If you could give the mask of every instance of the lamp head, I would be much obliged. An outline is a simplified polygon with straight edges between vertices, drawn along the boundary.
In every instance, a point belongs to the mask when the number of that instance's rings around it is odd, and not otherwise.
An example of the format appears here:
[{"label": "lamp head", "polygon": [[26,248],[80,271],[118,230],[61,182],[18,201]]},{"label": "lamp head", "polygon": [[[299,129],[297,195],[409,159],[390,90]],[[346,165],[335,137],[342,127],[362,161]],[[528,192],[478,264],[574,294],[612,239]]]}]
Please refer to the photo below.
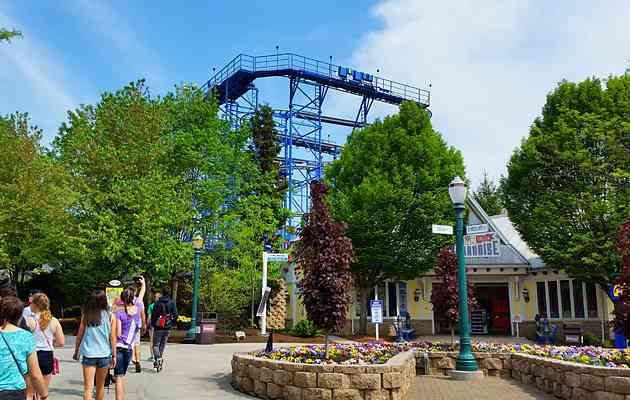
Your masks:
[{"label": "lamp head", "polygon": [[458,205],[458,204],[462,205],[465,203],[467,192],[467,188],[465,182],[457,175],[449,185],[449,195],[453,204]]},{"label": "lamp head", "polygon": [[203,237],[199,234],[195,234],[193,238],[192,239],[192,246],[194,250],[200,250],[203,248],[204,242]]}]

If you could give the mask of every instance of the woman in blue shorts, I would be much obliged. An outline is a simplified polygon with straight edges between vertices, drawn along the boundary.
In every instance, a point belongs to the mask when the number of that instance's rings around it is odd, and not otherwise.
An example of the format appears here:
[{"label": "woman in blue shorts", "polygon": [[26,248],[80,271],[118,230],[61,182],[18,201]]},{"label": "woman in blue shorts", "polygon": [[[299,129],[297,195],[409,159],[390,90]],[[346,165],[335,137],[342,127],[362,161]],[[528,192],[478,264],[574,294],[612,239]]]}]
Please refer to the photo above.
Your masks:
[{"label": "woman in blue shorts", "polygon": [[84,383],[84,400],[92,400],[92,391],[96,381],[96,400],[104,400],[104,385],[109,368],[114,368],[116,361],[116,337],[117,329],[116,318],[108,312],[108,306],[106,294],[103,290],[94,290],[85,305],[76,341],[74,359],[79,361],[79,356],[82,355],[82,360]]}]

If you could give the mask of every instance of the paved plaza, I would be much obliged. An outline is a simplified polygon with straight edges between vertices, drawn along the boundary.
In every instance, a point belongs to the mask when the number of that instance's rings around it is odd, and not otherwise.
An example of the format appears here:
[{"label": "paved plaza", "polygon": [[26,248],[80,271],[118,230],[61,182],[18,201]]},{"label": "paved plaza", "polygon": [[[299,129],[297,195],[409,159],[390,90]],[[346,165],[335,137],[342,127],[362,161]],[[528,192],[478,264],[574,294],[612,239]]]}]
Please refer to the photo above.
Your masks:
[{"label": "paved plaza", "polygon": [[[234,391],[230,385],[231,357],[233,352],[250,351],[262,348],[265,344],[257,343],[240,343],[238,344],[220,344],[208,346],[169,344],[165,357],[166,361],[165,368],[159,375],[154,372],[149,361],[143,361],[144,370],[142,374],[129,373],[127,379],[127,400],[149,399],[153,400],[166,399],[170,400],[179,399],[193,400],[202,399],[253,399],[253,397]],[[491,377],[479,382],[456,382],[444,377],[417,377],[410,391],[409,400],[438,400],[445,399],[454,400],[491,399],[497,398],[514,400],[553,399],[553,396],[546,395],[534,388],[519,384],[514,381]],[[73,338],[68,338],[68,346],[55,352],[61,361],[62,374],[54,378],[50,390],[50,399],[82,399],[82,371],[79,363],[72,360]],[[142,343],[143,359],[148,357],[148,343]],[[113,386],[105,398],[112,399],[116,398]]]}]

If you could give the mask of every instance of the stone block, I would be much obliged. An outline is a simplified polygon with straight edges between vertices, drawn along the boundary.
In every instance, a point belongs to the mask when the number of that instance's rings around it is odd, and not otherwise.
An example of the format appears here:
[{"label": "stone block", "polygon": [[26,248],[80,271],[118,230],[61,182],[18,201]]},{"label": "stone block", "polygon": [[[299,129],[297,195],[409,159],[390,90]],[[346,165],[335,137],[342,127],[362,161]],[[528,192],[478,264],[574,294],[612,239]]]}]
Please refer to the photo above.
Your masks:
[{"label": "stone block", "polygon": [[501,359],[497,358],[485,358],[482,363],[482,367],[485,369],[492,370],[499,370],[503,368],[503,363]]},{"label": "stone block", "polygon": [[254,382],[251,378],[247,377],[242,377],[241,386],[241,390],[248,393],[254,393]]},{"label": "stone block", "polygon": [[444,357],[440,359],[438,359],[436,367],[439,369],[454,369],[455,367],[455,360],[449,357]]},{"label": "stone block", "polygon": [[281,370],[273,370],[272,373],[272,379],[273,383],[282,386],[292,385],[292,373],[287,371]]},{"label": "stone block", "polygon": [[536,377],[544,377],[544,368],[542,365],[538,364],[533,364],[531,367],[531,373]]},{"label": "stone block", "polygon": [[543,372],[543,377],[550,380],[555,381],[556,377],[556,371],[554,368],[550,367],[544,367]]},{"label": "stone block", "polygon": [[365,400],[390,400],[390,392],[387,390],[367,390],[363,393],[365,393]]},{"label": "stone block", "polygon": [[249,377],[253,379],[254,381],[258,381],[259,380],[260,372],[260,368],[257,368],[259,367],[253,365],[249,365]]},{"label": "stone block", "polygon": [[364,400],[363,395],[361,391],[356,389],[336,389],[332,391],[333,400]]},{"label": "stone block", "polygon": [[564,375],[564,382],[567,386],[572,387],[579,387],[581,383],[581,379],[579,374],[571,372],[565,372]]},{"label": "stone block", "polygon": [[571,400],[593,400],[592,396],[593,398],[592,392],[589,391],[581,388],[573,388],[573,391]]},{"label": "stone block", "polygon": [[302,392],[302,400],[332,400],[332,389],[314,388],[305,388]]},{"label": "stone block", "polygon": [[595,391],[597,392],[593,392],[592,397],[593,400],[624,400],[625,396],[622,394],[613,393],[604,391]]},{"label": "stone block", "polygon": [[534,383],[535,378],[533,375],[529,374],[523,374],[521,375],[520,376],[521,379],[520,379],[523,384],[529,385]]},{"label": "stone block", "polygon": [[502,361],[503,365],[503,369],[512,369],[512,360],[509,358],[504,358]]},{"label": "stone block", "polygon": [[400,389],[392,389],[390,392],[390,399],[393,400],[405,400],[405,393]]},{"label": "stone block", "polygon": [[317,387],[317,374],[312,372],[295,372],[293,379],[293,385],[298,387],[307,388],[313,388]]},{"label": "stone block", "polygon": [[283,390],[283,394],[285,399],[290,400],[302,400],[302,388],[297,387],[293,386],[285,386]]},{"label": "stone block", "polygon": [[513,379],[517,380],[521,380],[521,377],[522,375],[520,371],[515,369],[512,369],[511,371],[511,375]]},{"label": "stone block", "polygon": [[536,386],[539,390],[544,391],[544,378],[543,378],[539,376],[535,378],[535,382]]},{"label": "stone block", "polygon": [[544,391],[547,393],[553,393],[554,389],[554,381],[553,381],[549,379],[544,379]]},{"label": "stone block", "polygon": [[283,387],[275,384],[273,383],[267,383],[267,396],[271,399],[282,399],[283,397]]},{"label": "stone block", "polygon": [[384,373],[382,376],[382,387],[388,389],[401,387],[403,379],[402,374],[398,373]]},{"label": "stone block", "polygon": [[612,392],[622,394],[630,394],[630,378],[626,377],[605,377],[605,390],[608,392]]},{"label": "stone block", "polygon": [[336,389],[342,389],[350,387],[350,379],[347,375],[339,373],[319,373],[318,376],[318,380],[317,387],[323,388]]},{"label": "stone block", "polygon": [[365,372],[365,367],[363,366],[349,365],[335,365],[333,371],[329,371],[331,372],[347,374],[361,374]]},{"label": "stone block", "polygon": [[352,375],[351,381],[353,388],[360,389],[372,389],[372,390],[381,388],[381,374],[360,374],[358,375]]},{"label": "stone block", "polygon": [[273,381],[273,371],[270,369],[266,367],[261,367],[259,373],[259,379],[260,381],[268,383]]},{"label": "stone block", "polygon": [[511,370],[509,369],[503,369],[499,371],[499,376],[503,379],[507,379],[511,377]]},{"label": "stone block", "polygon": [[604,378],[602,377],[592,375],[588,374],[581,374],[581,387],[587,390],[592,391],[604,391]]},{"label": "stone block", "polygon": [[566,400],[571,400],[572,396],[572,388],[566,385],[562,384],[561,383],[560,389],[560,393],[559,397]]},{"label": "stone block", "polygon": [[267,394],[267,384],[264,382],[258,381],[254,381],[254,392],[257,396],[261,397],[265,397]]}]

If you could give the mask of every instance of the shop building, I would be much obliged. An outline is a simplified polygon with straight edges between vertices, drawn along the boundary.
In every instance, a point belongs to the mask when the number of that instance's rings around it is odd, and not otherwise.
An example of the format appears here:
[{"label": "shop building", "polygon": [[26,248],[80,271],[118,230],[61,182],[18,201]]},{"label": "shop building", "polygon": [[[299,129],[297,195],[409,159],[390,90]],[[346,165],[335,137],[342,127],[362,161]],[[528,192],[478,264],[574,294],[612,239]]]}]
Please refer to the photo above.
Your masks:
[{"label": "shop building", "polygon": [[[472,331],[474,335],[497,335],[535,337],[535,315],[548,318],[552,325],[556,325],[561,337],[564,324],[581,325],[583,332],[607,337],[611,321],[612,304],[605,291],[592,282],[583,282],[572,279],[561,269],[548,267],[524,242],[506,215],[489,216],[473,198],[468,199],[467,234],[465,238],[466,265],[469,279],[472,283],[479,306],[471,312]],[[379,330],[382,335],[386,335],[393,320],[408,311],[417,335],[450,334],[450,327],[441,316],[434,312],[430,299],[432,288],[440,283],[433,272],[429,272],[413,280],[399,282],[389,281],[372,290],[371,298],[378,292],[378,298],[382,300],[384,323]],[[300,305],[295,283],[295,274],[289,271],[287,278],[289,289],[288,313],[289,327],[293,321],[305,318],[304,310]],[[344,329],[347,333],[359,331],[359,305],[358,301],[351,306],[350,313],[354,318],[348,320]],[[370,333],[374,334],[374,326],[367,317]]]}]

